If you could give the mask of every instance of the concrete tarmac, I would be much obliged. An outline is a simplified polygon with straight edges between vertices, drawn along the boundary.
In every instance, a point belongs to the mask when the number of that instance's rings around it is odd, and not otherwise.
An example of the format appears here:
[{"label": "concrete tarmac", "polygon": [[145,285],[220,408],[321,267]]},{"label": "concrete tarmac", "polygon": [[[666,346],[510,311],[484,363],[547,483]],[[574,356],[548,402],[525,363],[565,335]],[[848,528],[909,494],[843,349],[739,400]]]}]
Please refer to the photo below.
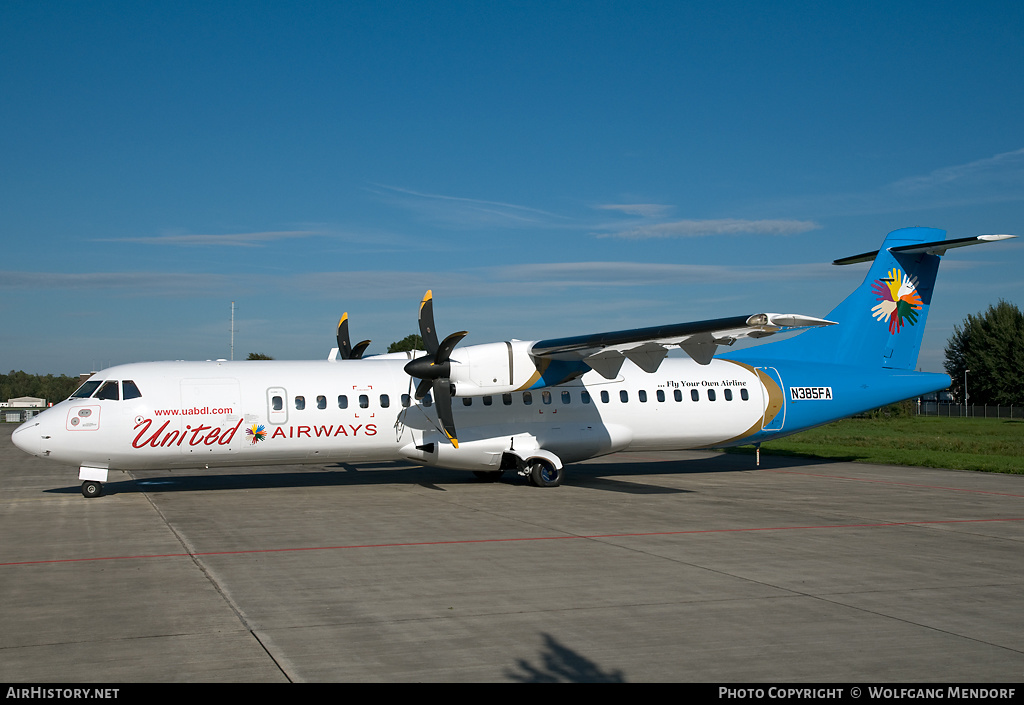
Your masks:
[{"label": "concrete tarmac", "polygon": [[115,475],[97,500],[81,497],[76,470],[25,455],[10,443],[12,425],[0,425],[0,606],[0,683],[404,681],[681,681],[727,683],[1020,682],[1024,674],[1024,477],[764,456],[759,470],[751,456],[703,452],[625,453],[571,466],[565,486],[540,490],[513,476],[491,485],[467,473],[393,464],[375,466],[321,465]]}]

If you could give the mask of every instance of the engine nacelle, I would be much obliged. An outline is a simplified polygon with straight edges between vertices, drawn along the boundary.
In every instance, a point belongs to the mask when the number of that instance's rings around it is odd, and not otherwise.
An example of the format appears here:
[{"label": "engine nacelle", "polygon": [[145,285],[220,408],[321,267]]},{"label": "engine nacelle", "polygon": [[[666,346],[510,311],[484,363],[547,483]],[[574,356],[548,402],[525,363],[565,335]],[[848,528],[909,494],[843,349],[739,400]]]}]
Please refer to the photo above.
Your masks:
[{"label": "engine nacelle", "polygon": [[536,359],[529,353],[534,341],[509,341],[468,346],[454,350],[451,355],[451,381],[455,388],[455,395],[460,397],[498,394],[546,387],[564,383],[580,377],[592,368],[581,361],[562,361],[545,358]]}]

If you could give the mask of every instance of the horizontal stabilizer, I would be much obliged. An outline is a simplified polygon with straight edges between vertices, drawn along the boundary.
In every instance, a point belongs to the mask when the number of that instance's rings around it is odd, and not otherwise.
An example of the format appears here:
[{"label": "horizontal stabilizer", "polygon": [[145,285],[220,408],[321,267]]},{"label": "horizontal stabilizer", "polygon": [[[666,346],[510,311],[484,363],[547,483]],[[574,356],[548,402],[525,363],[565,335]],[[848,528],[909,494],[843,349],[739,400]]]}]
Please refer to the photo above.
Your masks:
[{"label": "horizontal stabilizer", "polygon": [[[936,241],[918,244],[899,246],[888,248],[889,252],[905,254],[918,254],[943,255],[949,249],[1010,239],[1017,236],[1006,234],[993,234],[947,240]],[[879,250],[834,260],[833,265],[846,265],[874,261]]]}]

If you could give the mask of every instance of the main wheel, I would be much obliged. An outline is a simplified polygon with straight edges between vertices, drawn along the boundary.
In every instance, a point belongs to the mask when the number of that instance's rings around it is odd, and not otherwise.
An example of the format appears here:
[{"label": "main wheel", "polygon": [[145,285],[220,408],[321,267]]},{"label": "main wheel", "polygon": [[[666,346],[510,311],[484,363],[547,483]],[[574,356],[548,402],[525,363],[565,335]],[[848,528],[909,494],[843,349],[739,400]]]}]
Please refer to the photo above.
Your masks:
[{"label": "main wheel", "polygon": [[555,467],[550,461],[541,458],[537,458],[530,461],[530,480],[536,487],[556,487],[560,485],[564,477],[564,469]]},{"label": "main wheel", "polygon": [[82,483],[81,490],[84,497],[89,498],[97,497],[102,495],[103,488],[102,483],[95,481],[86,481]]}]

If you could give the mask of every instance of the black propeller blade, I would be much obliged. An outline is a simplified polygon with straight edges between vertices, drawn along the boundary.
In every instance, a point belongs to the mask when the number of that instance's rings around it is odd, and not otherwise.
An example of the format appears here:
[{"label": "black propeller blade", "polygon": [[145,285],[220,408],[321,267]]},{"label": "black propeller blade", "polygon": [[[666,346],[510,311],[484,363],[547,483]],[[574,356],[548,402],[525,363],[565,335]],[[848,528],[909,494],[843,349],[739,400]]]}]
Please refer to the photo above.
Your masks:
[{"label": "black propeller blade", "polygon": [[348,326],[348,313],[345,312],[339,322],[337,330],[337,340],[340,359],[360,359],[371,341],[367,340],[361,341],[353,348],[350,342]]},{"label": "black propeller blade", "polygon": [[450,355],[455,346],[467,335],[467,330],[450,334],[438,345],[433,316],[432,291],[428,290],[422,300],[419,312],[419,327],[427,355],[411,360],[404,368],[409,375],[420,380],[415,393],[416,399],[422,399],[429,391],[433,391],[433,396],[437,409],[438,417],[445,433],[454,446],[458,447],[452,407],[452,395]]}]

